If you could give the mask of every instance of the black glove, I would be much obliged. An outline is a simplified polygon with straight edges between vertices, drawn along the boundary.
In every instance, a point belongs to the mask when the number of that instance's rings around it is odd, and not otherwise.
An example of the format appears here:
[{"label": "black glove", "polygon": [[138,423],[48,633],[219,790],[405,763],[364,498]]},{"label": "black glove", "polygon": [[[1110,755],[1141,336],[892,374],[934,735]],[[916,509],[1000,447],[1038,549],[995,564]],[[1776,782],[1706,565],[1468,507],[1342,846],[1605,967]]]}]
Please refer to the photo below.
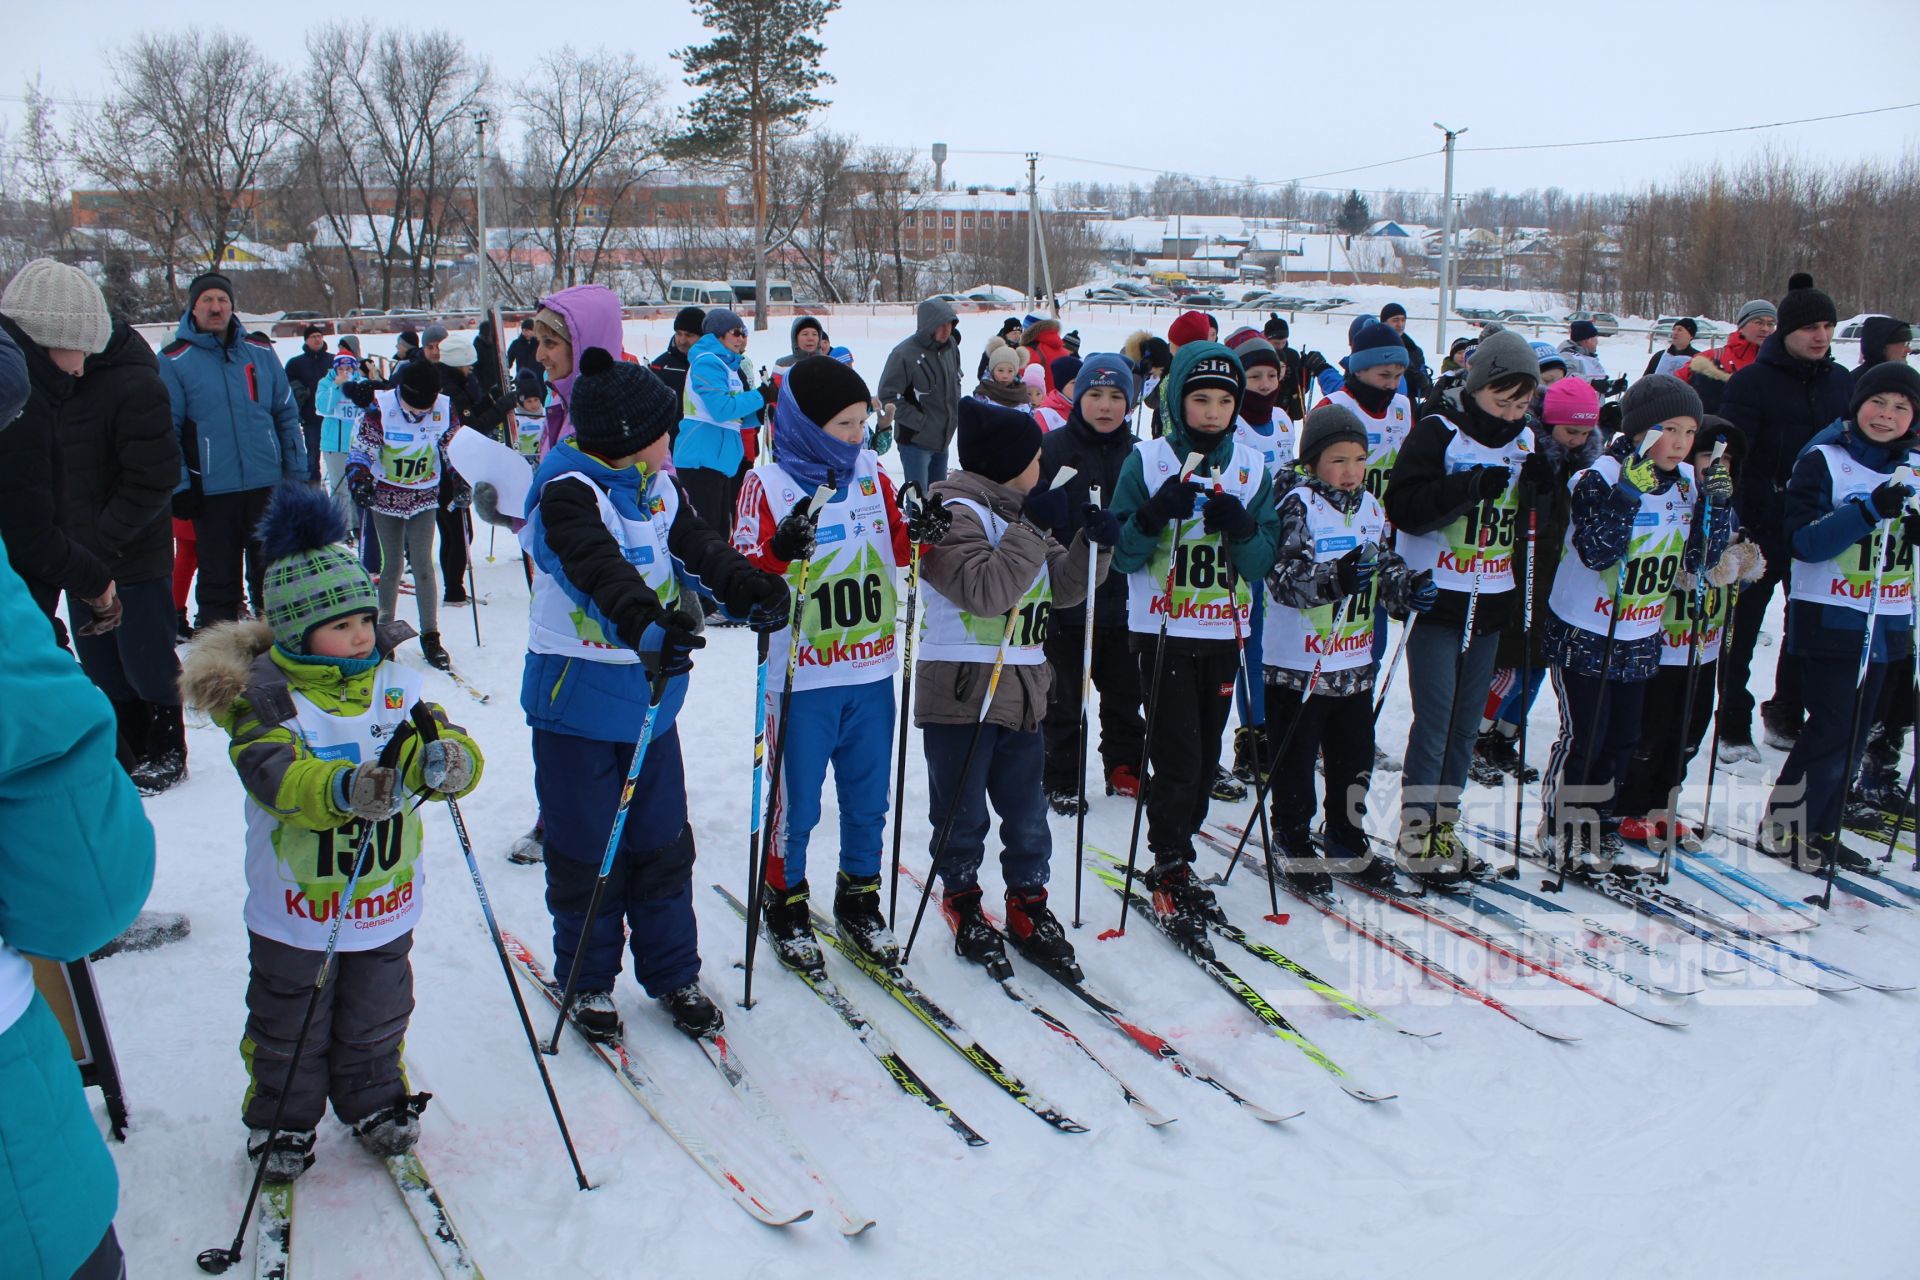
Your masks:
[{"label": "black glove", "polygon": [[1083,507],[1083,519],[1087,540],[1099,546],[1110,547],[1117,543],[1121,529],[1120,523],[1110,510],[1090,502]]},{"label": "black glove", "polygon": [[676,609],[663,614],[646,626],[635,647],[647,671],[652,677],[681,675],[692,670],[691,651],[705,647],[706,641],[700,630],[700,620],[685,611]]},{"label": "black glove", "polygon": [[1541,495],[1548,493],[1553,488],[1555,480],[1555,468],[1541,451],[1529,452],[1522,465],[1519,480],[1522,493],[1528,496],[1530,506]]},{"label": "black glove", "polygon": [[355,466],[347,469],[346,480],[349,493],[355,503],[364,508],[372,507],[375,499],[376,486],[373,476],[367,468]]},{"label": "black glove", "polygon": [[[1337,577],[1342,594],[1352,596],[1364,591],[1372,582],[1378,565],[1377,554],[1371,544],[1352,549],[1337,561]],[[1367,558],[1363,558],[1363,553],[1367,553]]]},{"label": "black glove", "polygon": [[928,545],[937,545],[944,540],[952,526],[952,518],[939,496],[929,495],[925,498],[909,497],[903,503],[909,537],[915,542]]},{"label": "black glove", "polygon": [[1042,529],[1049,530],[1063,527],[1067,522],[1071,509],[1067,490],[1063,487],[1051,489],[1035,489],[1029,492],[1023,503],[1022,514],[1028,521]]},{"label": "black glove", "polygon": [[1236,496],[1223,492],[1214,492],[1207,497],[1203,511],[1203,527],[1207,532],[1224,534],[1229,540],[1240,541],[1250,537],[1257,531],[1257,522]]},{"label": "black glove", "polygon": [[374,388],[366,381],[346,383],[341,390],[341,395],[350,402],[363,410],[372,406],[375,396]]},{"label": "black glove", "polygon": [[1311,377],[1317,378],[1319,374],[1325,371],[1330,367],[1322,354],[1316,350],[1308,352],[1303,361],[1303,367],[1306,373]]},{"label": "black glove", "polygon": [[805,505],[797,505],[779,523],[769,545],[769,550],[774,558],[789,563],[811,559],[815,546],[816,525]]},{"label": "black glove", "polygon": [[1482,500],[1490,501],[1498,498],[1506,489],[1511,480],[1511,473],[1509,467],[1488,465],[1474,468],[1473,479],[1477,496]]},{"label": "black glove", "polygon": [[747,576],[732,592],[728,603],[730,612],[746,615],[750,628],[757,632],[765,633],[778,631],[790,623],[791,605],[791,591],[784,576],[766,572],[755,572]]},{"label": "black glove", "polygon": [[1870,494],[1870,505],[1879,520],[1893,519],[1898,516],[1916,492],[1912,487],[1889,480],[1878,485]]},{"label": "black glove", "polygon": [[1157,537],[1170,520],[1184,520],[1190,518],[1202,489],[1198,482],[1190,480],[1169,479],[1134,514],[1134,519],[1146,533]]}]

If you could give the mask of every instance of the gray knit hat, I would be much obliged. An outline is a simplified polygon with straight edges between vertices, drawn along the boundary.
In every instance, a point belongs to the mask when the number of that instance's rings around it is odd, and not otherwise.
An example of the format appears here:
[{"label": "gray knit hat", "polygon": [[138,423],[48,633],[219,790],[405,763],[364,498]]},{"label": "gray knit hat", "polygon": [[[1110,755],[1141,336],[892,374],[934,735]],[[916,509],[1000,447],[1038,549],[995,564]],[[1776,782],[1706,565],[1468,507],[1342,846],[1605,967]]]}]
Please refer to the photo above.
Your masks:
[{"label": "gray knit hat", "polygon": [[1678,417],[1690,417],[1698,424],[1705,413],[1698,393],[1687,383],[1672,374],[1656,374],[1642,378],[1629,387],[1620,402],[1623,435],[1634,440],[1648,429]]},{"label": "gray knit hat", "polygon": [[1520,375],[1538,381],[1540,375],[1538,358],[1529,341],[1515,330],[1503,330],[1484,338],[1475,346],[1464,387],[1468,395],[1509,376]]},{"label": "gray knit hat", "polygon": [[1773,302],[1763,299],[1754,299],[1745,303],[1736,314],[1735,329],[1742,327],[1751,320],[1764,317],[1778,319],[1778,312]]},{"label": "gray knit hat", "polygon": [[0,296],[0,312],[14,320],[30,339],[47,350],[75,350],[94,355],[105,349],[112,333],[112,319],[101,290],[82,270],[47,257],[30,261],[15,274]]},{"label": "gray knit hat", "polygon": [[449,331],[441,324],[435,323],[427,326],[420,334],[422,346],[443,342],[447,339]]},{"label": "gray knit hat", "polygon": [[1330,402],[1324,402],[1307,414],[1301,431],[1298,455],[1301,462],[1311,465],[1326,448],[1342,441],[1368,447],[1369,443],[1365,427],[1354,413],[1344,406]]}]

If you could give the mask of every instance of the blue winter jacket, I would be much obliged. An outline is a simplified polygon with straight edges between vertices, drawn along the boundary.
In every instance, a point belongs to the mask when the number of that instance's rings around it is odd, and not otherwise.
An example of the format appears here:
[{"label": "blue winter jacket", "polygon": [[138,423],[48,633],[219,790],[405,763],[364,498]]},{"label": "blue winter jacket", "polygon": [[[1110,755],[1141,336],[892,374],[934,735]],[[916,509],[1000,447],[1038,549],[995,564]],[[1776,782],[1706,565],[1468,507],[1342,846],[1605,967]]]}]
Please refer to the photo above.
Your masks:
[{"label": "blue winter jacket", "polygon": [[705,334],[691,347],[683,403],[683,415],[672,456],[676,469],[706,468],[731,476],[739,469],[744,456],[741,432],[751,426],[745,420],[764,409],[770,411],[772,398],[771,379],[765,388],[734,393],[731,389],[731,378],[739,369],[742,357],[728,349],[716,335]]},{"label": "blue winter jacket", "polygon": [[[5,950],[64,962],[86,956],[130,924],[152,885],[155,840],[132,784],[115,761],[115,719],[109,703],[54,640],[19,576],[0,557],[0,633],[11,637],[9,660],[0,666],[0,938]],[[10,1280],[67,1279],[99,1243],[117,1210],[117,1175],[62,1031],[46,1002],[34,993],[23,1014],[0,1034],[0,1269]],[[8,956],[0,983],[25,982],[16,957]],[[0,416],[11,406],[4,389],[6,361],[0,358]]]},{"label": "blue winter jacket", "polygon": [[[1834,504],[1829,466],[1814,449],[1823,444],[1839,444],[1854,462],[1877,475],[1890,475],[1919,443],[1912,434],[1887,446],[1868,441],[1852,423],[1842,419],[1816,434],[1798,456],[1785,492],[1785,527],[1794,559],[1817,563],[1838,559],[1875,529],[1877,519],[1865,497]],[[1867,614],[1847,607],[1788,599],[1787,648],[1794,655],[1842,658],[1857,663]],[[1902,660],[1913,651],[1913,617],[1910,605],[1876,610],[1870,661],[1883,662]],[[1890,524],[1883,531],[1889,539],[1904,536],[1899,524]]]},{"label": "blue winter jacket", "polygon": [[203,493],[213,495],[269,488],[286,479],[304,483],[307,478],[307,455],[300,416],[283,366],[268,341],[247,337],[237,321],[230,321],[225,335],[205,334],[195,328],[189,313],[179,323],[176,340],[161,351],[159,366],[171,398],[173,422],[188,470],[198,472]]}]

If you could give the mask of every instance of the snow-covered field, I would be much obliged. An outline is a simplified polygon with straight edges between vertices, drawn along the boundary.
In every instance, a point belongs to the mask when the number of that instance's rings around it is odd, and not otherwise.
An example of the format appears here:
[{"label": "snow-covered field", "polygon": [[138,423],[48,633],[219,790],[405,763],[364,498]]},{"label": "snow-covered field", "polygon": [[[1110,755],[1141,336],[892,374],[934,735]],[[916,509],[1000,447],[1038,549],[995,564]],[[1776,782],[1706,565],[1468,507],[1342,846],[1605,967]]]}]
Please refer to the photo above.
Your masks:
[{"label": "snow-covered field", "polygon": [[[1435,985],[1296,902],[1273,924],[1259,877],[1241,872],[1221,901],[1249,931],[1410,1029],[1444,1033],[1424,1041],[1346,1016],[1243,951],[1220,954],[1367,1087],[1399,1097],[1367,1106],[1270,1033],[1142,921],[1108,942],[1118,900],[1089,873],[1076,947],[1093,980],[1252,1099],[1302,1117],[1269,1127],[1133,1049],[1037,975],[1031,988],[1177,1124],[1150,1130],[1088,1062],[951,955],[937,917],[914,957],[915,976],[1011,1068],[1092,1131],[1071,1137],[1036,1123],[855,972],[830,960],[841,986],[992,1145],[970,1151],[896,1087],[825,1007],[760,951],[754,1011],[739,1009],[743,928],[706,885],[745,886],[754,638],[731,629],[710,636],[679,724],[701,857],[695,872],[708,988],[724,1000],[734,1040],[815,1153],[879,1227],[850,1243],[825,1218],[777,1231],[748,1221],[570,1037],[551,1067],[595,1191],[576,1191],[443,810],[427,818],[431,885],[414,955],[418,1007],[406,1049],[415,1087],[433,1091],[421,1151],[489,1277],[1110,1275],[1523,1276],[1911,1276],[1920,1024],[1912,995],[1818,995],[1742,965],[1731,977],[1699,977],[1699,951],[1577,889],[1567,904],[1660,946],[1676,963],[1655,969],[1624,949],[1610,959],[1701,994],[1662,1008],[1687,1028],[1656,1027],[1541,978],[1485,967],[1490,953],[1398,916],[1393,931],[1576,1043],[1556,1044]],[[217,729],[193,729],[191,780],[147,805],[161,842],[152,906],[193,915],[189,941],[97,966],[134,1120],[119,1160],[130,1275],[187,1278],[198,1250],[228,1241],[249,1181],[238,1114],[246,947],[241,911],[241,792]],[[480,646],[468,610],[443,611],[444,638],[461,672],[494,695],[485,707],[431,671],[426,684],[487,751],[486,781],[463,808],[501,922],[549,955],[541,873],[501,857],[534,812],[527,733],[517,706],[527,595],[514,546],[479,531]],[[434,1268],[391,1185],[337,1124],[325,1123],[316,1167],[301,1181],[297,1275],[424,1278]],[[1821,925],[1789,942],[1886,981],[1920,979],[1920,923],[1843,897]],[[626,979],[618,995],[631,1032],[699,1121],[751,1148],[751,1126],[699,1055]],[[873,379],[903,321],[840,316],[829,327]],[[908,750],[907,861],[923,869],[930,835],[918,742]],[[1090,841],[1124,854],[1130,806],[1099,796],[1087,823]],[[1055,818],[1054,898],[1064,915],[1073,904],[1073,822]],[[1301,317],[1294,343],[1341,353],[1347,319]],[[1091,351],[1118,347],[1126,317],[1068,316]],[[1381,746],[1397,756],[1408,717],[1404,672],[1381,724]],[[1531,722],[1533,762],[1543,765],[1556,714],[1549,689]],[[1609,368],[1639,372],[1645,343],[1624,337],[1601,345]],[[1372,803],[1376,830],[1387,830],[1399,775],[1380,773]],[[1512,791],[1478,793],[1483,821],[1511,824]],[[1797,897],[1815,884],[1768,862],[1755,871]],[[629,347],[652,355],[667,325],[629,324]],[[966,321],[965,373],[997,316]],[[758,1160],[787,1200],[807,1201],[785,1166]],[[750,348],[763,364],[785,350],[784,324]],[[1739,800],[1756,804],[1765,777],[1749,765]],[[1677,876],[1673,892],[1737,911]],[[1760,649],[1755,684],[1770,689],[1773,648]],[[818,883],[830,877],[831,843],[817,838]],[[1722,770],[1713,807],[1725,813],[1730,779]]]}]

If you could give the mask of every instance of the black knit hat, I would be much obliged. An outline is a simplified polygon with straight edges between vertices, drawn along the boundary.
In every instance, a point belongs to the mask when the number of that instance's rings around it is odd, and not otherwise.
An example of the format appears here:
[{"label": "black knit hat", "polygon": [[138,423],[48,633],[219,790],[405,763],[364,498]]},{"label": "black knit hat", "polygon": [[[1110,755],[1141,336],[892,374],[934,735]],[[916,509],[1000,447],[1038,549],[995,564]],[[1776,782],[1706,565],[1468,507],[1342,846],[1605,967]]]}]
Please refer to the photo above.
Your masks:
[{"label": "black knit hat", "polygon": [[706,312],[698,306],[685,306],[677,312],[673,325],[674,331],[701,334]]},{"label": "black knit hat", "polygon": [[1892,393],[1905,396],[1912,403],[1916,419],[1920,419],[1920,373],[1907,363],[1884,361],[1872,366],[1856,379],[1847,414],[1848,421],[1857,421],[1859,410],[1866,401],[1877,395]]},{"label": "black knit hat", "polygon": [[1043,432],[1031,414],[981,401],[969,396],[959,402],[957,439],[959,464],[963,469],[993,482],[1004,484],[1022,474],[1040,453]]},{"label": "black knit hat", "polygon": [[1383,323],[1390,319],[1397,317],[1405,319],[1407,313],[1403,305],[1396,302],[1391,302],[1382,307],[1378,319]]},{"label": "black knit hat", "polygon": [[796,361],[786,373],[786,383],[797,406],[808,420],[821,427],[850,406],[858,404],[864,408],[872,398],[870,389],[861,376],[850,366],[828,356],[816,355]]},{"label": "black knit hat", "polygon": [[191,311],[202,294],[209,290],[219,290],[227,294],[230,301],[235,299],[234,290],[230,280],[225,274],[218,272],[205,272],[194,277],[189,283],[187,298],[187,309]]},{"label": "black knit hat", "polygon": [[1270,313],[1269,317],[1263,326],[1263,334],[1270,340],[1277,338],[1285,339],[1290,337],[1290,328],[1287,321],[1276,313]]},{"label": "black knit hat", "polygon": [[1791,282],[1792,286],[1778,304],[1778,331],[1784,335],[1821,322],[1838,324],[1837,308],[1830,296],[1813,285],[1812,277],[1804,273],[1796,273]]},{"label": "black knit hat", "polygon": [[399,397],[406,407],[422,412],[432,409],[442,393],[442,382],[438,366],[425,360],[413,360],[404,365],[398,386]]},{"label": "black knit hat", "polygon": [[1077,330],[1071,330],[1062,335],[1062,343],[1070,354],[1078,355],[1081,349],[1083,340]]},{"label": "black knit hat", "polygon": [[1141,363],[1144,369],[1156,368],[1164,370],[1170,366],[1172,355],[1170,345],[1163,339],[1157,336],[1150,336],[1141,345]]},{"label": "black knit hat", "polygon": [[1745,433],[1728,419],[1712,414],[1705,414],[1701,420],[1700,428],[1696,435],[1693,450],[1695,456],[1712,453],[1716,445],[1725,442],[1725,458],[1737,468],[1742,464],[1746,456],[1747,449]]},{"label": "black knit hat", "polygon": [[604,348],[590,347],[579,358],[580,373],[571,392],[569,412],[578,448],[602,458],[618,458],[637,453],[659,439],[679,417],[678,402],[673,392],[650,369],[638,364],[615,360]]}]

